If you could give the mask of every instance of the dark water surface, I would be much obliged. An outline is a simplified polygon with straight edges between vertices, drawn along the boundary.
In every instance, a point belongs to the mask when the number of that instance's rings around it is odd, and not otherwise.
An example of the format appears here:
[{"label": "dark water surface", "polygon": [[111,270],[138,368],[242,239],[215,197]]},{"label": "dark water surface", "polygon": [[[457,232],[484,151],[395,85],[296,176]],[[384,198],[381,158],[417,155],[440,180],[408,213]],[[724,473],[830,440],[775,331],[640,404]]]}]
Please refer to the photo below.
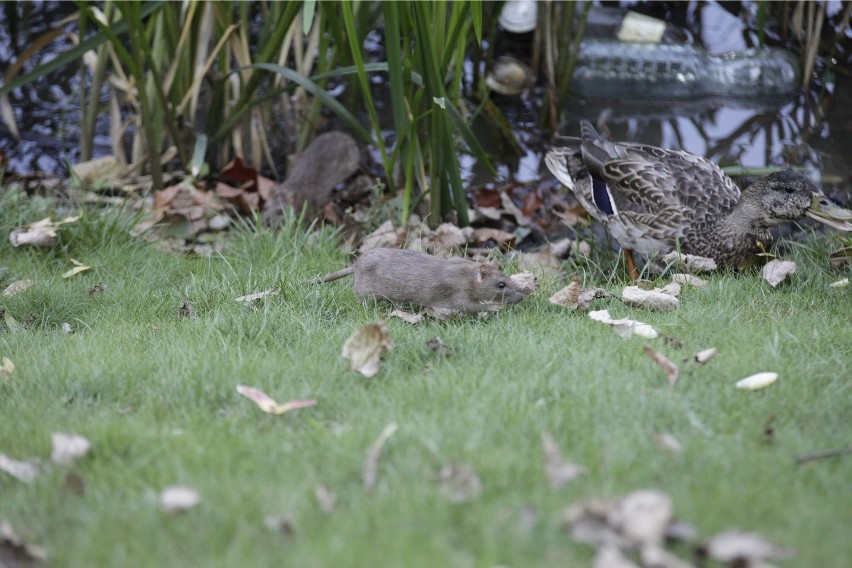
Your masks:
[{"label": "dark water surface", "polygon": [[[815,66],[811,87],[779,106],[733,104],[724,100],[684,102],[666,101],[639,104],[628,101],[604,102],[573,100],[568,104],[560,134],[577,135],[579,118],[605,123],[613,139],[643,142],[671,148],[681,148],[707,157],[722,165],[761,168],[767,166],[800,166],[822,181],[828,193],[848,205],[852,191],[852,67],[850,60],[851,31],[847,29],[841,42]],[[4,127],[0,125],[0,150],[6,153],[9,172],[23,174],[37,171],[66,176],[66,165],[78,160],[79,76],[77,67],[57,71],[32,85],[17,89],[11,96],[23,141],[15,141]],[[633,7],[683,27],[712,54],[756,46],[758,37],[751,22],[755,21],[756,3],[702,2],[667,3],[621,2],[621,7]],[[495,99],[512,124],[524,149],[524,156],[503,156],[497,165],[501,180],[526,182],[549,177],[541,158],[550,138],[537,129],[539,88],[518,99]],[[0,11],[0,71],[4,70],[22,50],[54,23],[76,11],[76,4],[59,2],[5,3]],[[462,159],[465,177],[471,184],[494,183],[470,158]],[[72,44],[66,39],[59,39],[24,68],[29,69],[48,60]],[[99,125],[95,146],[96,155],[110,152],[106,121]],[[826,14],[829,24],[839,22],[844,4],[829,1]],[[768,42],[783,46],[786,41],[774,36],[769,29]],[[833,38],[834,27],[825,25],[827,37]]]}]

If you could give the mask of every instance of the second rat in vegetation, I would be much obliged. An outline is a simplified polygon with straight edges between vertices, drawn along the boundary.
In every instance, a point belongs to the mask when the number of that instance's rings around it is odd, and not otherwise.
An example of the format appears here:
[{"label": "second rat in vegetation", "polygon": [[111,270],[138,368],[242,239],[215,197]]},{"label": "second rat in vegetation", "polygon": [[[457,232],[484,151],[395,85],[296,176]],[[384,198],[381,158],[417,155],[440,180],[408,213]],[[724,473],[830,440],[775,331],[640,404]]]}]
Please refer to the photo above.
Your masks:
[{"label": "second rat in vegetation", "polygon": [[354,291],[360,299],[383,299],[395,303],[407,303],[437,309],[459,312],[497,311],[506,304],[518,304],[529,293],[493,265],[476,262],[463,258],[442,259],[426,254],[408,250],[380,248],[368,251],[350,266],[313,281],[318,284],[334,280],[354,274]]}]

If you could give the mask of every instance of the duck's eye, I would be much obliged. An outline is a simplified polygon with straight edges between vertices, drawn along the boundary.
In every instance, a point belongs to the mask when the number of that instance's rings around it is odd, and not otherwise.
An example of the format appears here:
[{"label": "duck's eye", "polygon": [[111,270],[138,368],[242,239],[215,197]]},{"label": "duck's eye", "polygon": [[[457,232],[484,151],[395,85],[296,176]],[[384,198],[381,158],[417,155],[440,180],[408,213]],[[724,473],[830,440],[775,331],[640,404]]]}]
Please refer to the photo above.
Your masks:
[{"label": "duck's eye", "polygon": [[505,288],[506,284],[504,281],[499,281],[497,285],[499,289],[500,288]]}]

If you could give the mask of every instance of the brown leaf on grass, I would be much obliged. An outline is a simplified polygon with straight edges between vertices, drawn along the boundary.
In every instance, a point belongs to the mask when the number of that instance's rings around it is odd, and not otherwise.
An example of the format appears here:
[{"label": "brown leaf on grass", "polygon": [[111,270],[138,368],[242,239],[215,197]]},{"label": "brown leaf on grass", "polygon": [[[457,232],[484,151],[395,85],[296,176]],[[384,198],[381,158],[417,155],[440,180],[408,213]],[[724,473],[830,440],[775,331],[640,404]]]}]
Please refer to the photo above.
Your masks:
[{"label": "brown leaf on grass", "polygon": [[500,199],[502,207],[507,213],[515,218],[515,221],[518,226],[528,226],[530,223],[530,219],[519,207],[515,205],[511,197],[507,191],[502,191],[500,194]]},{"label": "brown leaf on grass", "polygon": [[674,386],[679,376],[679,370],[677,365],[660,353],[656,351],[646,344],[643,349],[645,354],[657,363],[664,371],[670,387]]},{"label": "brown leaf on grass", "polygon": [[55,222],[49,217],[30,224],[23,228],[14,229],[10,234],[10,241],[13,247],[25,245],[38,246],[51,246],[57,237],[57,230],[59,226],[77,221],[82,216],[70,216]]},{"label": "brown leaf on grass", "polygon": [[417,314],[409,312],[402,310],[396,309],[389,313],[389,317],[396,317],[410,324],[415,325],[419,323],[423,318],[423,313],[417,313]]},{"label": "brown leaf on grass", "polygon": [[18,536],[9,522],[4,520],[0,524],[0,566],[12,568],[27,566],[46,561],[48,558],[47,552],[43,547],[26,542],[24,539]]},{"label": "brown leaf on grass", "polygon": [[0,382],[11,377],[15,370],[15,366],[13,362],[7,357],[3,357],[0,363]]},{"label": "brown leaf on grass", "polygon": [[0,470],[20,481],[27,483],[32,482],[39,472],[40,468],[39,463],[32,461],[19,461],[11,458],[0,452]]},{"label": "brown leaf on grass", "polygon": [[549,299],[550,303],[577,310],[581,286],[579,280],[575,278],[570,284],[553,294]]},{"label": "brown leaf on grass", "polygon": [[291,410],[316,406],[317,400],[293,400],[282,404],[277,402],[262,391],[255,388],[242,385],[237,385],[236,391],[256,404],[265,413],[276,415],[281,415]]},{"label": "brown leaf on grass", "polygon": [[792,555],[792,551],[778,546],[755,533],[747,533],[732,529],[718,534],[710,538],[704,546],[707,555],[712,559],[719,562],[727,563],[731,566],[759,566],[764,560],[772,558],[784,558]]},{"label": "brown leaf on grass", "polygon": [[677,297],[671,293],[674,289],[665,290],[663,289],[644,290],[636,286],[626,286],[622,292],[622,299],[625,304],[634,307],[639,307],[664,311],[676,309],[679,305]]},{"label": "brown leaf on grass", "polygon": [[20,332],[24,330],[23,326],[14,318],[8,310],[4,308],[0,308],[3,312],[4,320],[6,325],[11,332],[16,333]]},{"label": "brown leaf on grass", "polygon": [[396,423],[391,423],[386,426],[378,437],[369,448],[362,473],[362,477],[364,488],[368,491],[372,489],[376,482],[378,471],[379,459],[383,446],[387,441],[396,431],[398,427]]},{"label": "brown leaf on grass", "polygon": [[574,540],[599,545],[614,545],[622,549],[647,546],[661,543],[672,520],[673,510],[670,498],[664,493],[652,490],[637,490],[615,501],[591,500],[573,504],[563,513],[563,522]]},{"label": "brown leaf on grass", "polygon": [[510,276],[510,279],[517,285],[518,285],[525,294],[529,294],[536,291],[539,287],[538,278],[530,272],[524,271]]},{"label": "brown leaf on grass", "polygon": [[764,280],[766,280],[772,287],[776,287],[789,276],[796,272],[796,264],[791,261],[786,261],[778,259],[773,259],[763,266],[761,273]]},{"label": "brown leaf on grass", "polygon": [[652,339],[658,337],[658,333],[651,325],[626,318],[616,320],[612,318],[607,310],[599,310],[589,312],[590,319],[609,325],[613,326],[614,331],[622,338],[627,338],[634,335]]},{"label": "brown leaf on grass", "polygon": [[52,446],[51,460],[55,463],[61,465],[71,465],[76,460],[88,454],[91,449],[91,442],[86,438],[79,435],[67,433],[56,432],[51,434]]},{"label": "brown leaf on grass", "polygon": [[441,493],[450,501],[454,503],[462,503],[471,501],[477,498],[482,491],[482,484],[480,479],[476,472],[469,466],[461,464],[448,464],[442,468],[438,476]]},{"label": "brown leaf on grass", "polygon": [[123,167],[114,155],[107,155],[82,162],[80,162],[71,166],[72,173],[84,183],[105,182],[111,182],[117,179],[120,175]]},{"label": "brown leaf on grass", "polygon": [[444,356],[451,356],[454,352],[453,347],[448,346],[444,343],[440,337],[436,337],[431,340],[427,341],[426,345],[429,349],[438,354]]},{"label": "brown leaf on grass", "polygon": [[195,318],[196,314],[193,305],[187,300],[183,300],[178,309],[178,313],[179,317],[184,318],[190,319]]},{"label": "brown leaf on grass", "polygon": [[384,223],[364,238],[360,248],[361,253],[377,248],[396,248],[405,241],[407,231],[404,227],[396,228],[390,220]]},{"label": "brown leaf on grass", "polygon": [[166,512],[171,514],[182,513],[196,506],[200,501],[200,494],[196,489],[186,486],[171,486],[162,491],[159,499],[161,508]]},{"label": "brown leaf on grass", "polygon": [[663,257],[663,262],[670,263],[676,266],[684,269],[688,272],[700,272],[716,270],[717,265],[714,259],[695,255],[685,254],[680,254],[676,251],[672,251]]},{"label": "brown leaf on grass", "polygon": [[651,544],[642,547],[640,553],[642,564],[643,566],[657,568],[694,568],[693,564],[685,561],[665,549],[659,544]]},{"label": "brown leaf on grass", "polygon": [[828,286],[831,288],[840,288],[849,286],[849,278],[847,277],[829,284]]},{"label": "brown leaf on grass", "polygon": [[748,390],[758,390],[767,387],[776,382],[778,374],[774,372],[760,372],[740,380],[734,385],[738,388]]},{"label": "brown leaf on grass", "polygon": [[26,279],[14,282],[5,288],[2,294],[5,297],[9,297],[24,291],[33,285],[33,280]]},{"label": "brown leaf on grass", "polygon": [[336,506],[336,496],[327,486],[320,484],[315,487],[314,493],[319,507],[321,511],[327,514],[331,514],[334,510]]},{"label": "brown leaf on grass", "polygon": [[616,546],[610,545],[605,545],[599,548],[593,562],[592,568],[640,568],[633,562],[619,550]]},{"label": "brown leaf on grass", "polygon": [[341,356],[349,360],[350,364],[350,369],[359,373],[368,378],[378,373],[381,358],[384,353],[389,351],[394,347],[383,319],[377,323],[361,326],[355,330],[343,345]]},{"label": "brown leaf on grass", "polygon": [[559,489],[569,482],[587,471],[585,467],[565,462],[561,455],[559,448],[555,441],[549,433],[545,432],[541,433],[542,445],[542,450],[544,471],[552,489]]},{"label": "brown leaf on grass", "polygon": [[82,263],[74,258],[69,258],[70,262],[75,266],[63,274],[61,278],[69,278],[77,274],[87,270],[91,269],[91,266]]},{"label": "brown leaf on grass", "polygon": [[248,303],[264,298],[273,296],[277,296],[279,293],[279,289],[275,288],[242,296],[235,298],[235,301]]},{"label": "brown leaf on grass", "polygon": [[672,275],[672,281],[679,284],[685,284],[693,287],[698,288],[702,287],[706,285],[706,281],[693,275],[684,273],[677,273]]},{"label": "brown leaf on grass", "polygon": [[673,453],[678,454],[682,452],[682,445],[673,435],[665,432],[655,434],[654,438],[656,443],[659,448]]},{"label": "brown leaf on grass", "polygon": [[485,246],[489,241],[493,242],[496,248],[513,248],[515,241],[515,234],[495,228],[485,227],[474,228],[473,239],[478,246]]}]

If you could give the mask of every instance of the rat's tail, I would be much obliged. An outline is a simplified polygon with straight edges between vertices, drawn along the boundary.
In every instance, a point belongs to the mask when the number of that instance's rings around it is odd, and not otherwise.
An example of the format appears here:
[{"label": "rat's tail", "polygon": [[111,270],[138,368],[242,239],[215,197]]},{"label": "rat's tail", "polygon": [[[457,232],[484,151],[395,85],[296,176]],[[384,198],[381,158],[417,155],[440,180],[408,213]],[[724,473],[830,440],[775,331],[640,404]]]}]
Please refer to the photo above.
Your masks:
[{"label": "rat's tail", "polygon": [[350,275],[354,273],[354,266],[350,264],[350,266],[335,272],[329,274],[323,277],[318,277],[311,280],[308,283],[313,285],[320,284],[336,280]]}]

